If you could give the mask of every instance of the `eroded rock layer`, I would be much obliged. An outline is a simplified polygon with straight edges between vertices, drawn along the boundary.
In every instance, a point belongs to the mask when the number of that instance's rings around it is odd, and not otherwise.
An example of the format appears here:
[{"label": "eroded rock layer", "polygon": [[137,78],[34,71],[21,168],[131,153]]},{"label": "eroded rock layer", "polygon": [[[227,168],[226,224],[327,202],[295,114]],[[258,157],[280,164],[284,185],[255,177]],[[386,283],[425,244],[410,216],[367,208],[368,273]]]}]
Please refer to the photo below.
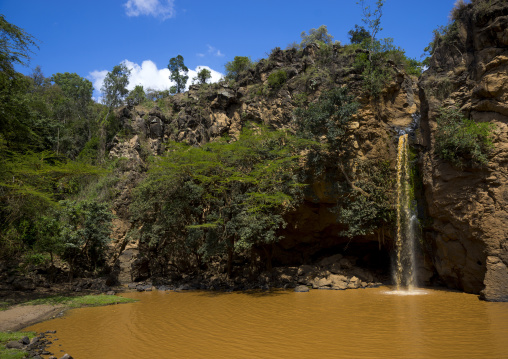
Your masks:
[{"label": "eroded rock layer", "polygon": [[[433,244],[433,263],[439,276],[448,286],[473,293],[481,293],[486,300],[508,300],[508,86],[508,7],[505,1],[490,1],[488,6],[484,6],[486,2],[476,1],[455,11],[456,27],[448,37],[437,43],[429,68],[419,81],[422,109],[422,129],[420,141],[424,147],[422,169],[428,215],[433,219],[426,233],[425,240]],[[440,107],[456,106],[469,118],[477,122],[487,122],[494,125],[494,148],[488,158],[488,164],[482,167],[456,167],[435,155],[437,120]]]}]

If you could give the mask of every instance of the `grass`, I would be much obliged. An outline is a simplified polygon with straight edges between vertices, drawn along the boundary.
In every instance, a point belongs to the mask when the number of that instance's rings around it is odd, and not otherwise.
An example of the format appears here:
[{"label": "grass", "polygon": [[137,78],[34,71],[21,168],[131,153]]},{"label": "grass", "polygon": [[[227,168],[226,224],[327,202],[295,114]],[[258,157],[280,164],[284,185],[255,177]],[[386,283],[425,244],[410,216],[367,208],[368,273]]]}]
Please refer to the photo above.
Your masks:
[{"label": "grass", "polygon": [[10,303],[6,302],[0,301],[0,311],[2,311],[8,309],[8,308],[10,305]]},{"label": "grass", "polygon": [[37,334],[34,332],[0,332],[0,358],[5,359],[13,359],[24,358],[28,356],[28,353],[24,351],[15,349],[6,349],[5,344],[10,341],[17,341],[26,336],[27,336],[31,339]]},{"label": "grass", "polygon": [[91,295],[70,297],[62,296],[54,296],[32,300],[27,302],[23,303],[23,305],[37,305],[41,304],[60,305],[64,305],[71,308],[100,306],[124,303],[128,303],[136,301],[133,299],[127,298],[111,295],[105,295]]}]

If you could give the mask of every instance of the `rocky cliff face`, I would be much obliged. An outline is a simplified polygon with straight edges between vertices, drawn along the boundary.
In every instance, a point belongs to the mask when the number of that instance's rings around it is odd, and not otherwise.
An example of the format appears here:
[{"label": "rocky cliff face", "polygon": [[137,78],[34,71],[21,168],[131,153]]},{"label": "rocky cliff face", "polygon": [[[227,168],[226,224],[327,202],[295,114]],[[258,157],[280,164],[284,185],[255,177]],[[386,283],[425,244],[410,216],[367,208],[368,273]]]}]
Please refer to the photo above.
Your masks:
[{"label": "rocky cliff face", "polygon": [[[356,53],[338,45],[330,46],[325,53],[318,45],[312,44],[302,51],[290,50],[274,50],[268,59],[262,60],[233,83],[193,86],[186,92],[160,101],[157,108],[127,107],[120,111],[119,116],[124,128],[123,137],[117,136],[111,145],[110,156],[129,158],[126,173],[137,180],[134,168],[145,168],[144,158],[149,154],[161,154],[164,150],[164,143],[169,140],[184,141],[193,145],[198,145],[227,134],[234,139],[247,122],[262,123],[274,129],[292,129],[294,125],[294,108],[317,100],[322,92],[335,87],[348,86],[361,105],[351,126],[355,155],[358,159],[388,161],[395,167],[397,133],[400,129],[409,127],[413,122],[419,107],[419,100],[416,78],[408,75],[393,63],[388,63],[392,76],[378,97],[369,96],[363,89],[361,77],[352,65]],[[346,255],[353,254],[370,262],[381,261],[385,269],[389,268],[389,254],[392,243],[390,229],[379,230],[373,235],[357,238],[349,244],[349,238],[340,238],[337,233],[343,229],[329,210],[338,200],[335,181],[338,175],[331,170],[325,174],[312,178],[303,203],[297,211],[288,216],[288,226],[284,231],[285,239],[273,249],[274,264],[289,265],[312,263],[335,252],[350,248]],[[121,200],[117,201],[116,212],[120,213],[117,228],[117,238],[122,239],[128,227],[128,198],[133,185],[127,181],[119,186]],[[287,75],[287,80],[279,86],[271,86],[268,80],[270,74],[283,69]]]},{"label": "rocky cliff face", "polygon": [[[427,211],[433,222],[425,232],[425,241],[432,244],[432,259],[436,272],[446,285],[472,293],[481,293],[485,299],[495,301],[508,300],[508,95],[508,6],[504,0],[496,0],[488,2],[477,1],[458,9],[454,14],[457,26],[449,37],[438,42],[429,68],[419,81],[422,110],[422,125],[420,141],[423,146],[422,169]],[[458,168],[439,158],[435,153],[436,118],[440,107],[456,106],[469,118],[477,122],[488,122],[494,125],[494,150],[490,153],[487,165],[480,168]]]},{"label": "rocky cliff face", "polygon": [[[450,38],[438,40],[429,68],[418,82],[391,63],[391,80],[377,97],[368,96],[362,87],[361,78],[352,65],[356,53],[335,44],[327,53],[314,44],[299,52],[274,50],[268,59],[262,60],[235,82],[191,87],[188,92],[159,101],[158,108],[126,107],[119,114],[125,131],[111,145],[110,156],[128,158],[124,170],[126,180],[119,184],[119,194],[115,209],[119,216],[116,237],[122,240],[130,227],[128,209],[131,189],[142,178],[147,154],[162,154],[166,140],[175,140],[198,146],[226,134],[235,139],[247,122],[262,123],[274,129],[292,129],[294,125],[294,109],[317,100],[322,91],[339,86],[348,86],[361,105],[351,126],[356,159],[390,161],[393,169],[396,156],[396,140],[400,130],[409,127],[421,111],[421,127],[414,145],[421,150],[419,157],[424,184],[420,206],[425,213],[423,246],[426,254],[420,257],[420,283],[440,283],[472,293],[481,293],[486,300],[508,300],[508,108],[507,104],[508,52],[508,7],[502,0],[492,0],[487,7],[479,0],[456,11],[456,25]],[[334,181],[338,178],[330,168],[325,174],[311,178],[303,204],[287,218],[289,225],[284,231],[285,238],[272,250],[276,263],[283,265],[317,263],[321,258],[336,252],[351,256],[363,263],[377,263],[389,268],[393,232],[388,229],[378,229],[374,235],[356,237],[351,241],[337,235],[341,228],[330,208],[339,200]],[[456,106],[471,120],[495,124],[494,149],[489,155],[488,164],[482,167],[457,167],[439,158],[435,152],[436,120],[440,107]],[[149,277],[149,268],[140,264],[141,260],[131,256],[132,278]],[[278,70],[286,71],[287,81],[276,87],[269,85],[268,76]],[[139,248],[130,244],[127,248],[130,254],[138,252]]]}]

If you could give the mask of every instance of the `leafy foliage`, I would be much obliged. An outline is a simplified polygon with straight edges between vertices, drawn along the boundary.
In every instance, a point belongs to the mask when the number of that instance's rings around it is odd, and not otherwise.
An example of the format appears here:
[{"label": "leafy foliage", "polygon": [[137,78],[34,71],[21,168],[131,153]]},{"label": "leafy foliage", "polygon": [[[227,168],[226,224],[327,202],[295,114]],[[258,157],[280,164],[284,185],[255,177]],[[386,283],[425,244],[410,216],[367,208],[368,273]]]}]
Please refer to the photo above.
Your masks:
[{"label": "leafy foliage", "polygon": [[366,25],[369,29],[370,36],[365,40],[371,40],[366,42],[366,44],[371,44],[367,47],[370,50],[369,55],[369,61],[371,61],[371,53],[375,51],[374,46],[375,41],[377,33],[382,30],[381,26],[382,9],[385,0],[376,0],[376,7],[373,11],[370,6],[365,4],[366,0],[361,0],[358,2],[362,8],[363,16],[362,20]]},{"label": "leafy foliage", "polygon": [[104,265],[105,261],[106,246],[110,239],[110,234],[112,214],[105,204],[89,201],[62,201],[61,219],[63,223],[60,235],[60,239],[64,247],[62,258],[66,260],[71,266],[71,276],[77,268],[95,271]]},{"label": "leafy foliage", "polygon": [[123,104],[123,100],[128,93],[127,87],[129,80],[130,71],[125,64],[120,64],[113,67],[112,71],[107,74],[104,80],[103,88],[102,86],[101,90],[104,95],[104,103],[110,108],[116,108]]},{"label": "leafy foliage", "polygon": [[455,107],[449,108],[441,108],[437,120],[437,130],[435,138],[436,143],[435,148],[436,154],[443,159],[449,161],[455,165],[460,167],[467,166],[480,166],[488,164],[488,155],[493,148],[492,137],[493,125],[486,123],[478,123],[471,119],[464,118],[460,110]]},{"label": "leafy foliage", "polygon": [[353,65],[362,75],[364,87],[372,96],[377,97],[386,84],[392,77],[394,73],[394,69],[390,65],[391,62],[398,66],[402,67],[410,74],[418,76],[422,73],[422,64],[414,59],[407,58],[404,51],[400,48],[395,46],[392,38],[386,38],[379,41],[368,41],[361,44],[368,49],[368,52],[361,52],[357,54]]},{"label": "leafy foliage", "polygon": [[326,141],[326,151],[319,147],[314,147],[309,153],[309,162],[313,164],[314,168],[337,166],[342,175],[338,185],[338,191],[341,197],[333,211],[337,216],[337,221],[348,227],[340,235],[351,237],[359,235],[369,234],[380,225],[390,223],[392,214],[390,193],[392,186],[389,164],[373,162],[359,162],[355,160],[355,153],[353,145],[354,138],[350,129],[350,122],[359,105],[349,93],[346,87],[332,90],[321,95],[317,102],[311,104],[306,108],[299,108],[295,111],[296,123],[299,135],[305,138]]},{"label": "leafy foliage", "polygon": [[14,65],[16,64],[24,66],[27,66],[32,52],[31,47],[38,47],[35,38],[17,26],[6,21],[4,15],[0,14],[0,66],[1,72],[9,77],[15,75]]},{"label": "leafy foliage", "polygon": [[53,75],[51,79],[55,84],[59,86],[63,93],[65,97],[71,99],[78,104],[82,106],[87,106],[92,99],[93,90],[93,86],[91,81],[81,77],[75,73],[67,73],[57,73]]},{"label": "leafy foliage", "polygon": [[283,86],[286,81],[288,76],[286,71],[282,69],[280,69],[270,74],[267,79],[268,85],[273,89],[278,89]]},{"label": "leafy foliage", "polygon": [[240,74],[244,72],[253,67],[253,63],[249,57],[235,56],[233,61],[228,62],[225,64],[226,76],[227,79],[238,80]]},{"label": "leafy foliage", "polygon": [[434,53],[437,47],[441,45],[448,46],[456,46],[456,42],[458,33],[458,22],[454,21],[445,26],[438,26],[438,28],[433,30],[433,37],[431,42],[424,49],[424,53],[421,57],[426,56],[426,58],[421,62],[426,66],[430,66],[430,58]]},{"label": "leafy foliage", "polygon": [[333,36],[329,34],[326,25],[322,25],[316,29],[314,28],[309,30],[308,35],[304,30],[300,35],[302,39],[300,44],[300,48],[304,48],[312,43],[316,43],[321,42],[325,44],[329,45],[333,43]]},{"label": "leafy foliage", "polygon": [[350,38],[350,43],[353,44],[361,44],[367,41],[370,41],[371,37],[370,32],[363,27],[356,24],[355,23],[355,28],[349,31],[348,34]]},{"label": "leafy foliage", "polygon": [[76,192],[84,181],[89,178],[99,176],[101,172],[97,168],[74,162],[67,162],[64,158],[57,156],[50,152],[20,154],[4,150],[0,162],[3,171],[0,175],[0,248],[4,248],[5,254],[19,250],[24,246],[39,248],[52,254],[58,245],[53,243],[53,235],[58,232],[57,226],[48,218],[58,206],[58,201],[65,196]]},{"label": "leafy foliage", "polygon": [[255,246],[269,245],[280,240],[279,229],[285,226],[283,215],[295,206],[301,198],[301,189],[303,185],[298,179],[300,151],[311,142],[298,139],[282,131],[274,132],[262,127],[252,126],[243,130],[238,140],[230,142],[226,139],[197,148],[175,143],[169,145],[169,150],[166,155],[154,161],[145,182],[137,188],[131,210],[136,221],[144,224],[138,233],[142,242],[150,248],[154,272],[163,273],[169,265],[182,270],[192,265],[201,266],[204,258],[227,255],[230,266],[233,254],[243,253]]},{"label": "leafy foliage", "polygon": [[139,85],[136,85],[134,89],[130,92],[126,99],[128,104],[135,106],[140,104],[147,100],[147,99],[143,86]]},{"label": "leafy foliage", "polygon": [[394,212],[392,204],[393,197],[394,179],[388,162],[367,161],[358,163],[355,175],[355,188],[343,183],[339,183],[339,190],[342,194],[343,198],[332,211],[338,214],[338,221],[348,227],[338,234],[352,238],[355,236],[372,234],[375,230],[393,222],[394,216]]},{"label": "leafy foliage", "polygon": [[344,154],[348,152],[350,144],[350,137],[348,133],[348,128],[351,117],[356,111],[359,105],[349,93],[347,87],[333,89],[321,95],[318,101],[309,105],[306,109],[302,108],[297,108],[295,112],[296,122],[299,135],[308,139],[318,139],[324,135],[329,146],[329,150],[337,153]]},{"label": "leafy foliage", "polygon": [[168,67],[171,73],[169,77],[170,80],[175,82],[175,89],[176,93],[181,93],[185,88],[189,77],[187,76],[188,70],[184,63],[184,58],[180,55],[176,56],[178,57],[171,58],[169,62]]},{"label": "leafy foliage", "polygon": [[197,83],[203,84],[207,83],[208,80],[211,79],[211,71],[205,68],[203,68],[197,73],[197,77],[194,79],[199,82]]}]

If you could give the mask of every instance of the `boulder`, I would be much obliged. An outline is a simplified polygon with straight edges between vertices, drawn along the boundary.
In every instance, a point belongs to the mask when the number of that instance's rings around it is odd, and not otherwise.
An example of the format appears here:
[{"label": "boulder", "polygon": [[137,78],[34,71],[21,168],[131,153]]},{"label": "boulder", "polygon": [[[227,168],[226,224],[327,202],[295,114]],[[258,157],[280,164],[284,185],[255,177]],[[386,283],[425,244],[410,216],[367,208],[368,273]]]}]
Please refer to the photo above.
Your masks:
[{"label": "boulder", "polygon": [[300,285],[296,287],[295,287],[294,291],[297,292],[309,292],[309,287],[308,287],[304,285]]},{"label": "boulder", "polygon": [[360,287],[361,285],[361,280],[358,278],[354,276],[349,280],[348,287],[347,285],[348,289],[356,289]]},{"label": "boulder", "polygon": [[24,345],[18,341],[10,341],[4,346],[8,349],[23,349]]}]

